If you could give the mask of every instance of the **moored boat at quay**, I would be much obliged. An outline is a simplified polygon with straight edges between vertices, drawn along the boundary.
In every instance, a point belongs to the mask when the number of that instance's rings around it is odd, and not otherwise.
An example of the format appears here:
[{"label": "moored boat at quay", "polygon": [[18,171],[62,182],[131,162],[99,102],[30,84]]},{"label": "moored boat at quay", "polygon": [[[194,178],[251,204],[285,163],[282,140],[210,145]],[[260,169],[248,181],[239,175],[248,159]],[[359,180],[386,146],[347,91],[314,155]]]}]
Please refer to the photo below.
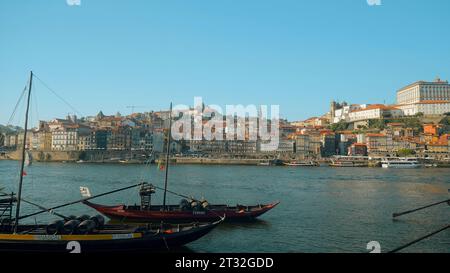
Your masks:
[{"label": "moored boat at quay", "polygon": [[291,161],[290,162],[286,162],[282,163],[286,166],[297,167],[315,167],[320,165],[316,162],[312,161]]},{"label": "moored boat at quay", "polygon": [[[63,228],[73,220],[59,223],[61,224],[39,225],[20,225],[14,233],[12,226],[8,225],[0,225],[0,252],[53,252],[70,253],[108,252],[151,251],[164,250],[185,245],[202,237],[208,233],[219,224],[221,220],[212,223],[177,225],[171,225],[167,224],[141,227],[136,225],[106,225],[99,227],[91,224],[92,229],[89,230],[80,228],[81,223],[72,231],[66,232],[67,228]],[[59,225],[62,229],[56,227]]]},{"label": "moored boat at quay", "polygon": [[423,165],[415,158],[387,158],[381,161],[382,168],[387,168],[406,169],[421,168]]},{"label": "moored boat at quay", "polygon": [[[102,214],[115,221],[126,222],[161,222],[161,221],[174,223],[197,222],[209,222],[216,221],[222,217],[228,222],[245,221],[253,220],[277,206],[279,202],[267,204],[261,204],[249,206],[245,205],[237,205],[233,206],[225,205],[214,205],[210,204],[205,200],[198,200],[169,191],[167,192],[183,197],[179,205],[155,205],[151,204],[151,195],[155,193],[155,189],[163,189],[147,183],[143,183],[140,190],[141,205],[126,205],[122,204],[109,206],[92,203],[87,200],[82,202],[86,205],[96,210]],[[86,188],[81,187],[82,191],[86,192]]]},{"label": "moored boat at quay", "polygon": [[364,156],[334,156],[331,160],[329,164],[329,166],[334,167],[368,167],[369,165],[369,158]]}]

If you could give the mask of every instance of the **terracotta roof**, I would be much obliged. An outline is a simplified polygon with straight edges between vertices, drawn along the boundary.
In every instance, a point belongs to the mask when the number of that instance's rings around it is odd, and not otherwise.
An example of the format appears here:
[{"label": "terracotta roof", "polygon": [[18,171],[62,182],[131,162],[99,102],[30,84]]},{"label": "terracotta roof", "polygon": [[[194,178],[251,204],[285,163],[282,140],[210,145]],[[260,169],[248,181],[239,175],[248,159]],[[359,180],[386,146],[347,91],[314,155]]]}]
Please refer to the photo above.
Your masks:
[{"label": "terracotta roof", "polygon": [[450,101],[442,100],[426,100],[422,101],[414,103],[400,104],[396,105],[397,107],[413,105],[420,104],[445,104],[450,103]]},{"label": "terracotta roof", "polygon": [[404,126],[404,123],[387,123],[387,126]]},{"label": "terracotta roof", "polygon": [[427,101],[423,101],[416,103],[419,104],[443,104],[450,103],[450,101],[438,100],[425,100]]},{"label": "terracotta roof", "polygon": [[365,135],[368,137],[385,137],[386,135],[379,133],[370,133]]},{"label": "terracotta roof", "polygon": [[347,130],[343,130],[345,131],[337,131],[337,133],[344,134],[349,134],[354,135],[353,131]]},{"label": "terracotta roof", "polygon": [[383,110],[401,110],[397,108],[392,106],[388,106],[381,104],[372,104],[374,105],[367,106],[367,107],[363,109],[358,109],[350,112],[352,113],[356,112],[360,112],[365,111],[378,109]]},{"label": "terracotta roof", "polygon": [[353,143],[355,144],[351,144],[354,146],[368,146],[364,143]]},{"label": "terracotta roof", "polygon": [[428,146],[446,146],[449,144],[447,143],[442,142],[438,142],[436,143],[429,143]]}]

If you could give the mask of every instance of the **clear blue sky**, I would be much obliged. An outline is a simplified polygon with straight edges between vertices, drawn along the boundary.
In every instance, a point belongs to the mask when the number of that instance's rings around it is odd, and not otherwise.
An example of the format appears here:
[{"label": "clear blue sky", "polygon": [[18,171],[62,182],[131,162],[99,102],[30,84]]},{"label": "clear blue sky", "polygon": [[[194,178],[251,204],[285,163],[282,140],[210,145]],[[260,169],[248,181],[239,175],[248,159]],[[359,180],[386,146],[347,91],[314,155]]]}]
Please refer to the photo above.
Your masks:
[{"label": "clear blue sky", "polygon": [[[42,79],[83,114],[92,115],[101,110],[105,113],[129,113],[128,105],[146,106],[138,111],[167,108],[169,102],[193,104],[193,96],[203,96],[206,103],[223,105],[228,104],[279,104],[282,115],[291,120],[297,120],[325,113],[333,99],[357,103],[394,103],[396,89],[417,80],[432,80],[438,75],[444,79],[450,79],[450,0],[382,0],[382,6],[369,6],[366,0],[123,0],[81,0],[81,6],[68,6],[65,0],[5,0],[0,2],[0,123],[6,123],[31,69]],[[48,119],[73,112],[36,82],[37,104],[36,118]]]}]

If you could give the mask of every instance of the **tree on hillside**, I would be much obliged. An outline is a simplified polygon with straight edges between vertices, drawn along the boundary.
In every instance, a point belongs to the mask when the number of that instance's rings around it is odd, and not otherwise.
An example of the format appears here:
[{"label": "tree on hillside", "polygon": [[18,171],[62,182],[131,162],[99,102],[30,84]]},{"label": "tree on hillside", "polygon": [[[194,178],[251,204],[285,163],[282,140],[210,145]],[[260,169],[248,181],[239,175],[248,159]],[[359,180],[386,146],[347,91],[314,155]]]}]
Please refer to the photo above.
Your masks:
[{"label": "tree on hillside", "polygon": [[417,132],[423,132],[423,125],[420,119],[421,118],[415,117],[413,118],[409,118],[404,120],[406,121],[404,122],[406,127],[412,128]]},{"label": "tree on hillside", "polygon": [[411,156],[415,154],[415,151],[411,149],[403,148],[404,149],[399,149],[397,153],[397,156],[400,157],[406,157]]},{"label": "tree on hillside", "polygon": [[370,120],[369,124],[369,128],[374,129],[374,128],[376,129],[383,130],[385,127],[385,120],[383,119],[377,119],[375,120]]},{"label": "tree on hillside", "polygon": [[336,123],[330,125],[330,129],[334,131],[342,131],[347,130],[348,126],[348,125],[349,124],[344,121],[338,121],[340,122]]},{"label": "tree on hillside", "polygon": [[448,116],[444,118],[440,121],[440,124],[445,125],[450,125],[450,116]]}]

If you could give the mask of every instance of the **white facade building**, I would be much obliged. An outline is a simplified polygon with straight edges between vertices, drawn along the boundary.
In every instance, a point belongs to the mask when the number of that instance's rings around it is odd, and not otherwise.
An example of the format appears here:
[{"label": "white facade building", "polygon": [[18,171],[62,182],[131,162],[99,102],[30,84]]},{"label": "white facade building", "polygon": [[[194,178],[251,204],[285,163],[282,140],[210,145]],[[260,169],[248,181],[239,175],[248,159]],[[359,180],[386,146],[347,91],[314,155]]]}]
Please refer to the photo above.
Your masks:
[{"label": "white facade building", "polygon": [[52,150],[61,151],[74,151],[78,149],[78,131],[74,128],[65,127],[61,127],[52,131]]},{"label": "white facade building", "polygon": [[395,107],[382,105],[383,104],[377,104],[373,105],[370,105],[362,109],[355,110],[349,113],[349,121],[352,122],[362,121],[374,119],[378,119],[388,117],[394,117],[392,118],[400,117],[403,115],[403,111],[400,109]]},{"label": "white facade building", "polygon": [[350,120],[350,113],[357,110],[367,107],[366,105],[353,104],[351,105],[347,105],[342,107],[342,108],[335,110],[334,116],[332,122],[333,123],[337,123],[341,121],[349,122]]},{"label": "white facade building", "polygon": [[65,120],[55,120],[49,123],[49,127],[51,134],[51,149],[57,151],[75,151],[80,149],[80,147],[83,149],[91,149],[91,141],[90,137],[91,129],[88,127],[73,123],[68,122]]},{"label": "white facade building", "polygon": [[418,81],[405,87],[401,89],[397,92],[397,103],[401,105],[417,103],[425,101],[450,101],[450,85],[447,81],[443,81],[438,78],[433,82]]},{"label": "white facade building", "polygon": [[419,113],[423,113],[425,115],[441,115],[445,113],[450,113],[450,101],[423,101],[419,103],[417,103],[398,105],[397,107],[402,110],[405,116],[413,116]]}]

